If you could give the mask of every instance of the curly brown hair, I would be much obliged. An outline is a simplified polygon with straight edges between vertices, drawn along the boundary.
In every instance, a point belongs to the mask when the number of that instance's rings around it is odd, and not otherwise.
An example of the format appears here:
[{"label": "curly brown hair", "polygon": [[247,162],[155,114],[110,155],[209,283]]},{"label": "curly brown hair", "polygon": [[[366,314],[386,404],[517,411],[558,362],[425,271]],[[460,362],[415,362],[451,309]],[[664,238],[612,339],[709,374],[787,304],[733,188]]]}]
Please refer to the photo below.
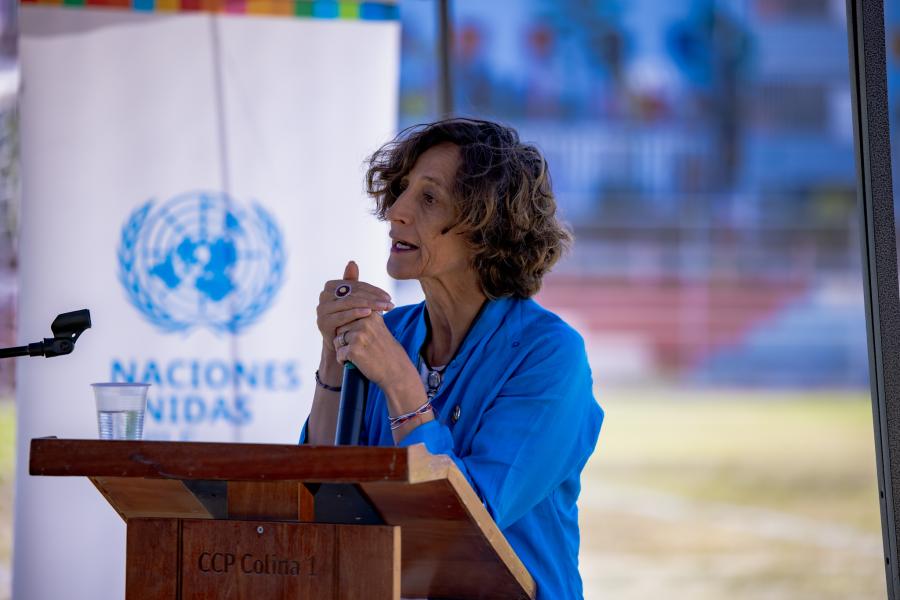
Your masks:
[{"label": "curly brown hair", "polygon": [[539,292],[544,275],[569,248],[573,240],[572,232],[556,218],[556,205],[546,160],[535,146],[521,142],[517,132],[509,126],[483,120],[453,118],[408,128],[369,157],[366,178],[367,193],[376,200],[375,215],[387,221],[387,212],[402,192],[401,181],[411,170],[420,156],[430,148],[448,142],[460,147],[460,162],[454,183],[456,219],[446,230],[454,229],[464,237],[473,251],[472,266],[479,275],[482,289],[489,298],[511,297],[528,298]]}]

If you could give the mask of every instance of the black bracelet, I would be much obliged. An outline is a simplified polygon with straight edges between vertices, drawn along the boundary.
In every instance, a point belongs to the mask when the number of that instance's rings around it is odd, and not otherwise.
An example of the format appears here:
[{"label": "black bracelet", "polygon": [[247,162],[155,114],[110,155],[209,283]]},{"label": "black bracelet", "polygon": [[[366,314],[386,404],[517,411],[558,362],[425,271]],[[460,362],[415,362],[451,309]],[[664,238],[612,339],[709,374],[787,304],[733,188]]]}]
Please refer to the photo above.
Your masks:
[{"label": "black bracelet", "polygon": [[315,373],[315,380],[318,386],[328,391],[335,392],[339,392],[342,390],[342,386],[331,386],[323,382],[320,378],[318,369]]}]

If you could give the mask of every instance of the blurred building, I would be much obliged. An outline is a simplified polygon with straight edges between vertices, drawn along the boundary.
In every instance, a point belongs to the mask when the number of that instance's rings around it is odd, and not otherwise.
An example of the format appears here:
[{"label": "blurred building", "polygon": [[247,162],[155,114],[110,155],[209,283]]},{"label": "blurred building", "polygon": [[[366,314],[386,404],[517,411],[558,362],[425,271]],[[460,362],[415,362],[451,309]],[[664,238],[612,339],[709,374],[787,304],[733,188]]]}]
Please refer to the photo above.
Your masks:
[{"label": "blurred building", "polygon": [[[865,386],[868,374],[855,202],[855,178],[844,0],[595,0],[456,0],[452,1],[454,98],[457,114],[499,119],[513,125],[548,156],[563,216],[572,223],[578,240],[574,253],[551,275],[539,300],[561,312],[585,334],[599,380],[627,382],[653,380],[746,385]],[[14,89],[14,3],[0,0],[0,130],[0,344],[12,343],[15,301],[15,239],[18,191],[16,107],[2,91]],[[400,124],[409,125],[438,117],[437,0],[401,0],[402,35]],[[900,18],[890,1],[886,5],[890,51],[900,56]],[[0,366],[0,387],[11,385],[10,375]],[[888,79],[900,81],[895,61]],[[892,96],[893,116],[900,114],[900,103]]]},{"label": "blurred building", "polygon": [[[566,314],[587,336],[599,377],[608,380],[678,380],[705,383],[761,385],[865,385],[867,381],[865,334],[855,203],[855,178],[845,10],[842,0],[687,0],[665,3],[649,0],[561,1],[454,0],[454,92],[457,114],[499,119],[513,125],[547,154],[562,211],[579,238],[574,253],[549,281],[539,300]],[[410,0],[400,3],[404,24],[401,123],[410,124],[436,118],[436,2]]]}]

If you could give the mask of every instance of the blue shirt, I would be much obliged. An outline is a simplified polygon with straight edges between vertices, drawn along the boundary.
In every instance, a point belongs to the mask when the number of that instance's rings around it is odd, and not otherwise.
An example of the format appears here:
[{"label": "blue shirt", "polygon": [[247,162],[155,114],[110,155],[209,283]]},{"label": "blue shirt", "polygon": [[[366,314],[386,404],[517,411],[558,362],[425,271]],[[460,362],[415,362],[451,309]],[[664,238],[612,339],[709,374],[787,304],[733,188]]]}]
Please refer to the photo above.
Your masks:
[{"label": "blue shirt", "polygon": [[[454,460],[536,582],[538,600],[582,599],[582,584],[578,569],[579,536],[576,501],[580,490],[580,474],[597,441],[604,413],[593,397],[591,375],[582,337],[562,320],[533,301],[507,298],[488,301],[445,371],[442,386],[433,400],[435,419],[414,429],[398,445],[404,447],[423,442],[432,454],[446,454]],[[385,315],[385,323],[415,364],[427,334],[425,303],[395,309]],[[369,389],[362,440],[365,445],[393,446],[394,442],[390,428],[386,397],[374,383]],[[451,417],[458,406],[459,419]]]}]

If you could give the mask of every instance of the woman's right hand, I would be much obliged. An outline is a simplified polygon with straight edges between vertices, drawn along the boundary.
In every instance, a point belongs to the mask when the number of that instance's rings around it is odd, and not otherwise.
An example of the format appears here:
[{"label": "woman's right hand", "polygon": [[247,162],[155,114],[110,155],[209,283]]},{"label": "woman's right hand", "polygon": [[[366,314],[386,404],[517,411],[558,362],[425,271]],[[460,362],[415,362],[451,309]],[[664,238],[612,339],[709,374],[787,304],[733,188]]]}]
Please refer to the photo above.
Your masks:
[{"label": "woman's right hand", "polygon": [[[354,261],[350,261],[345,268],[343,279],[327,281],[320,295],[317,310],[317,326],[323,337],[323,346],[334,352],[333,342],[337,329],[358,319],[366,317],[373,311],[386,311],[394,308],[391,297],[386,291],[364,282],[360,282],[358,266]],[[333,293],[340,285],[351,285],[351,291],[347,296],[339,298]]]}]

